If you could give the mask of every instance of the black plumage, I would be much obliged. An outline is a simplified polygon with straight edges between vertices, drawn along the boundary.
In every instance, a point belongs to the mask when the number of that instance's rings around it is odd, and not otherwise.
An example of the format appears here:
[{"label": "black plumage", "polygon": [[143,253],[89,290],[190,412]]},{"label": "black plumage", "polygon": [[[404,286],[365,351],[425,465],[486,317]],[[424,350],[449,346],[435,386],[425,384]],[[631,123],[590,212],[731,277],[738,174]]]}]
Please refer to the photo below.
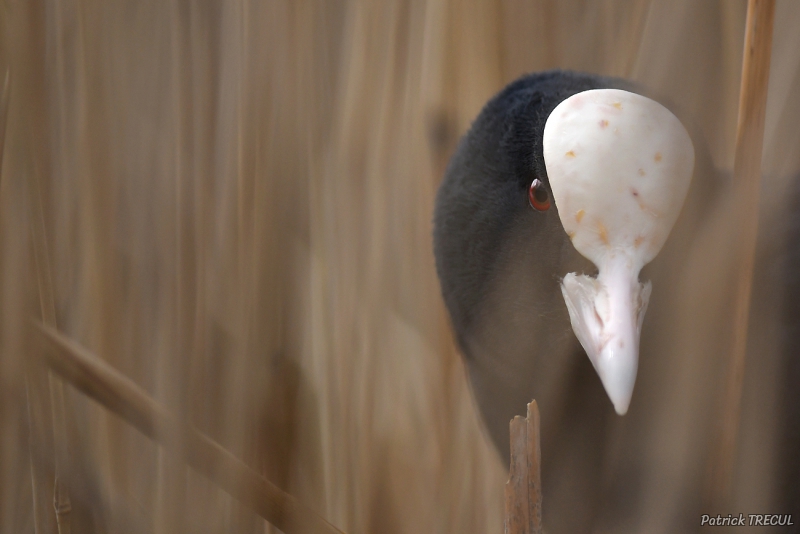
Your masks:
[{"label": "black plumage", "polygon": [[[437,196],[434,237],[436,263],[443,294],[460,346],[464,352],[473,390],[492,440],[503,454],[508,455],[508,422],[513,416],[524,412],[525,404],[535,397],[549,409],[554,405],[565,406],[566,400],[556,403],[553,397],[563,391],[565,357],[572,361],[591,377],[591,366],[573,333],[558,281],[569,272],[596,273],[595,267],[574,249],[559,219],[557,205],[542,213],[530,208],[527,191],[533,179],[539,178],[550,192],[543,156],[542,140],[545,123],[552,110],[564,99],[589,89],[612,88],[633,90],[633,85],[623,80],[567,71],[551,71],[525,76],[512,83],[487,103],[454,153]],[[611,406],[595,379],[588,387],[598,392],[598,402]]]}]

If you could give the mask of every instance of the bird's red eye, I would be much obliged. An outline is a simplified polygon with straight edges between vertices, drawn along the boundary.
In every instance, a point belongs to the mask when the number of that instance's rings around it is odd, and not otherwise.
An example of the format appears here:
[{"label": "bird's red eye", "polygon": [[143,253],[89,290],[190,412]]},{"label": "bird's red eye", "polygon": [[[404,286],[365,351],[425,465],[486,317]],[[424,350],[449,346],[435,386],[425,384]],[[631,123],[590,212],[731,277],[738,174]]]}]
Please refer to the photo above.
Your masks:
[{"label": "bird's red eye", "polygon": [[532,207],[538,211],[545,211],[549,209],[551,204],[549,194],[543,183],[538,179],[534,179],[529,188],[529,202]]}]

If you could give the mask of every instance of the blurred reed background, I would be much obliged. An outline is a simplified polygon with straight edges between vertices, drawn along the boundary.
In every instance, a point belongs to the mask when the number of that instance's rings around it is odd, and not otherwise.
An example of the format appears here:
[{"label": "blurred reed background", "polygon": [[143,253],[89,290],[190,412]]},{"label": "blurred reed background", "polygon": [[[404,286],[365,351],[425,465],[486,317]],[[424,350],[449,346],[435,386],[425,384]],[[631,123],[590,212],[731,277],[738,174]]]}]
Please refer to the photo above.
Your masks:
[{"label": "blurred reed background", "polygon": [[[454,145],[484,102],[502,86],[525,72],[561,67],[632,78],[665,96],[698,125],[720,170],[732,168],[746,1],[426,0],[37,1],[5,0],[1,6],[0,78],[5,76],[0,204],[0,532],[54,533],[53,475],[69,488],[71,532],[272,532],[276,530],[118,418],[36,365],[29,316],[54,325],[150,392],[157,400],[348,533],[481,533],[502,531],[502,490],[507,470],[483,434],[439,293],[431,250],[431,219],[435,191]],[[674,286],[653,295],[684,297],[684,306],[647,319],[665,342],[649,353],[644,343],[637,390],[628,417],[609,416],[608,443],[596,443],[603,474],[597,503],[574,502],[567,491],[544,497],[544,523],[549,532],[688,532],[699,525],[699,494],[710,452],[718,397],[729,278],[724,267],[724,202],[714,209]],[[786,414],[797,409],[788,378],[799,374],[782,349],[786,333],[782,254],[788,238],[787,211],[800,205],[789,178],[800,170],[800,2],[780,0],[777,9],[765,143],[761,229],[734,505],[727,513],[792,513],[799,441],[786,430]]]}]

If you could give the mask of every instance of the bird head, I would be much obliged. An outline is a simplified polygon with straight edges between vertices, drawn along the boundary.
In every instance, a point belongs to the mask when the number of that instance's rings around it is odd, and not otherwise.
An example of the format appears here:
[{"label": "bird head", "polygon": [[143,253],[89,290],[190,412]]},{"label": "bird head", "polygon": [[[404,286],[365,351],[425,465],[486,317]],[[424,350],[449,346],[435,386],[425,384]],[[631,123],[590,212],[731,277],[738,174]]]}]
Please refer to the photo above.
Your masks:
[{"label": "bird head", "polygon": [[563,278],[561,287],[574,332],[592,362],[618,414],[627,413],[637,372],[640,333],[652,286],[639,282],[639,271],[658,254],[678,217],[688,190],[694,166],[694,149],[687,131],[678,119],[662,105],[644,96],[617,89],[595,89],[578,93],[562,101],[546,119],[543,137],[543,156],[550,185],[561,222],[575,249],[598,267],[598,278],[570,273]]}]

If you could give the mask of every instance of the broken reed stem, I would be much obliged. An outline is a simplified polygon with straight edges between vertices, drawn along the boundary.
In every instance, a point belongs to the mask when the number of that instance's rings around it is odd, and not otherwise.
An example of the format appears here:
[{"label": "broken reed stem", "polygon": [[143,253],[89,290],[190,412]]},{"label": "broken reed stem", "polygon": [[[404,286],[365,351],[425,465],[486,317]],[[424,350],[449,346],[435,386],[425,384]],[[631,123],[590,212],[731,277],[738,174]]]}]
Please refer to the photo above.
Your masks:
[{"label": "broken reed stem", "polygon": [[167,448],[175,449],[175,443],[181,443],[180,451],[189,465],[276,527],[287,534],[344,534],[291,496],[261,476],[213,440],[190,426],[175,420],[139,386],[84,348],[49,326],[34,322],[43,345],[41,353],[47,365],[66,381],[122,418],[144,434]]},{"label": "broken reed stem", "polygon": [[505,519],[504,530],[505,534],[542,534],[542,514],[540,424],[538,405],[535,400],[527,405],[527,417],[516,416],[510,423],[510,439],[511,455],[509,479],[505,487]]},{"label": "broken reed stem", "polygon": [[734,163],[733,186],[739,219],[738,234],[739,251],[737,258],[739,268],[734,307],[734,339],[729,361],[724,393],[722,425],[715,463],[712,467],[712,500],[722,507],[731,496],[731,485],[740,417],[750,305],[758,226],[758,209],[751,208],[759,205],[761,181],[761,165],[775,4],[775,0],[749,0],[747,14]]}]

